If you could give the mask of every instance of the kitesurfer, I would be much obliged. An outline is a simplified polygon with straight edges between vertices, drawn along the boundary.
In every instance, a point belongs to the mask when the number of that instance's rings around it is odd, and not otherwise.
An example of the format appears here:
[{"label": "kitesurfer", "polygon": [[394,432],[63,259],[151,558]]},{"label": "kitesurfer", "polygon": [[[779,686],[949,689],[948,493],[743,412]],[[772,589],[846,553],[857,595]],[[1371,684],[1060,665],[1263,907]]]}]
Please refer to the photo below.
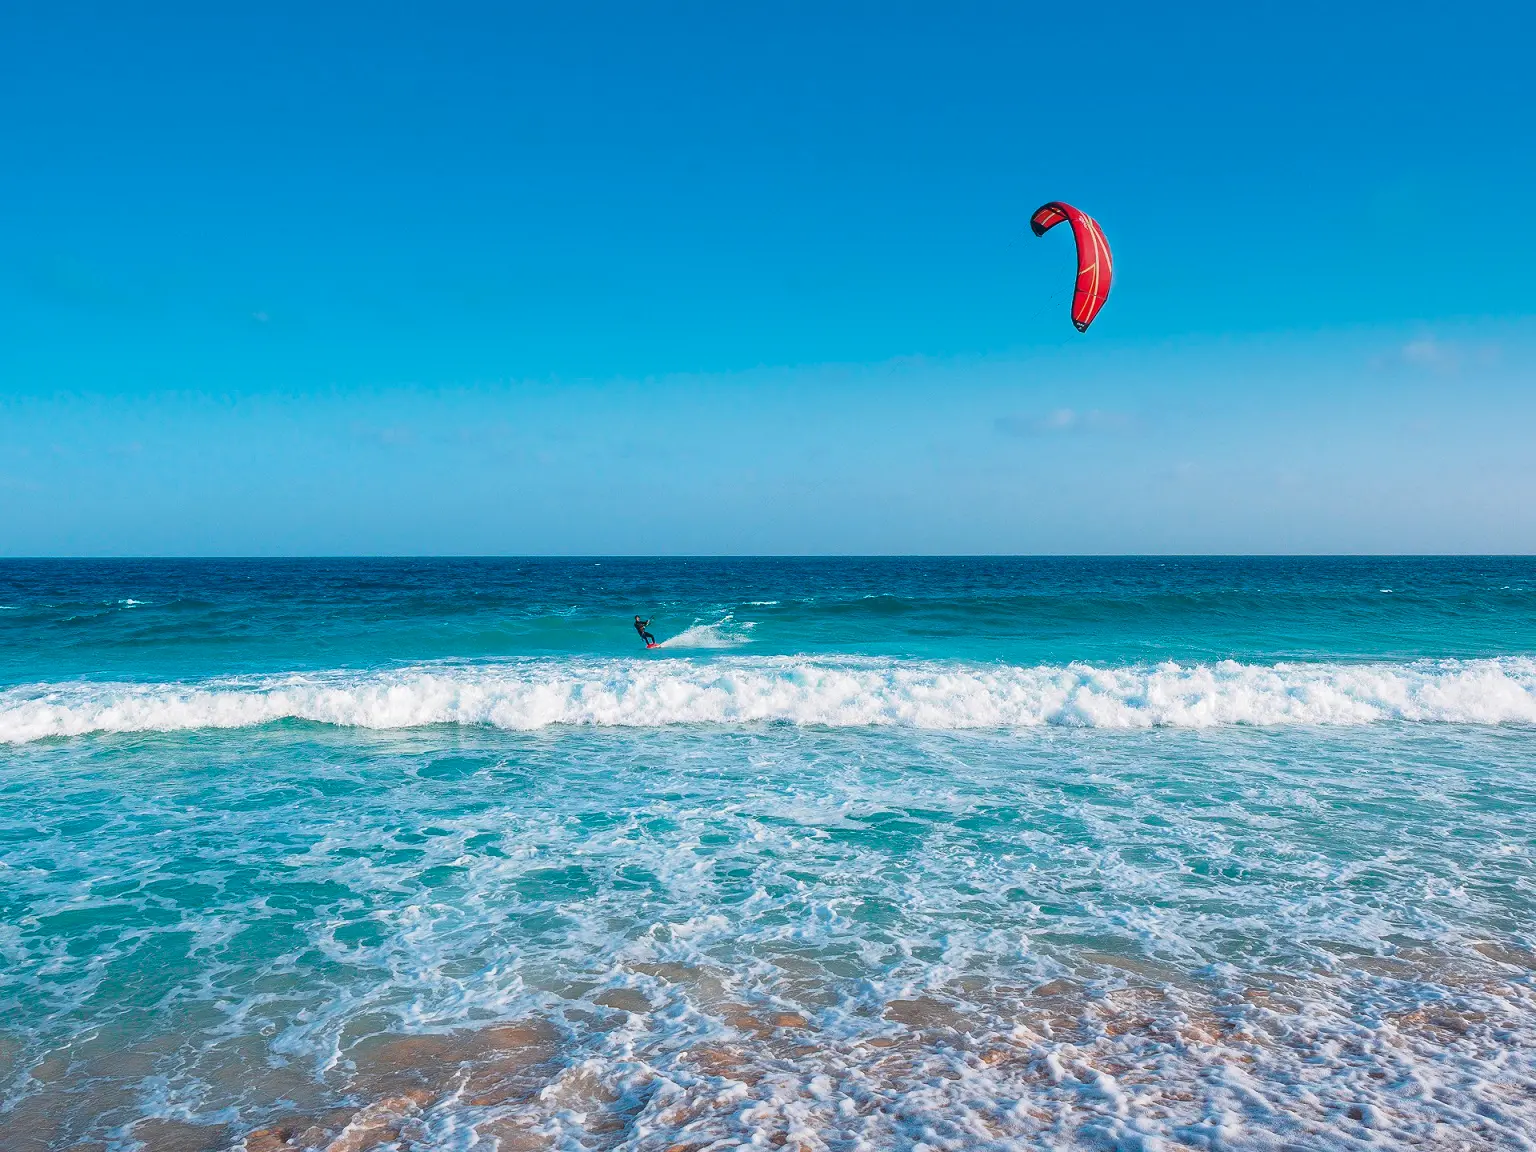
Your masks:
[{"label": "kitesurfer", "polygon": [[642,620],[638,613],[634,618],[634,626],[637,632],[649,648],[655,646],[656,642],[655,638],[647,629],[651,619]]}]

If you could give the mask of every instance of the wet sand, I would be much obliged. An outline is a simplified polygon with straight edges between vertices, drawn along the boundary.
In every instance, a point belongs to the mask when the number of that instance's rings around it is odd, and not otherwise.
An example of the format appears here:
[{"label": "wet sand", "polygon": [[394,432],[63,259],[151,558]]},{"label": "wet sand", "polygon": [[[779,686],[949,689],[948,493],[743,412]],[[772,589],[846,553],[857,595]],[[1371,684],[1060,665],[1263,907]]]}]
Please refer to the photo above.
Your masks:
[{"label": "wet sand", "polygon": [[[828,991],[805,979],[782,984],[774,1003],[733,1000],[731,973],[673,964],[633,965],[620,985],[580,989],[559,1018],[533,1018],[447,1032],[377,1033],[352,1041],[322,1078],[221,1053],[216,1071],[268,1096],[259,1122],[197,1123],[164,1116],[131,1121],[110,1142],[60,1143],[70,1113],[103,1113],[126,1103],[119,1090],[164,1052],[95,1053],[91,1038],[49,1055],[27,1072],[37,1087],[5,1118],[7,1152],[105,1152],[113,1144],[157,1152],[359,1152],[457,1147],[515,1152],[574,1147],[693,1152],[749,1146],[792,1149],[1092,1147],[1137,1140],[1145,1148],[1413,1146],[1438,1150],[1521,1146],[1535,1093],[1529,1020],[1536,1015],[1536,956],[1490,945],[1483,963],[1448,964],[1444,956],[1352,957],[1336,971],[1307,981],[1283,976],[1220,996],[1168,968],[1115,956],[1084,955],[1084,975],[1022,988],[975,980],[871,1006],[856,1026],[818,1027]],[[1442,989],[1434,1001],[1402,1005],[1368,1021],[1344,1017],[1350,983]],[[685,1041],[655,1018],[695,1015]]]}]

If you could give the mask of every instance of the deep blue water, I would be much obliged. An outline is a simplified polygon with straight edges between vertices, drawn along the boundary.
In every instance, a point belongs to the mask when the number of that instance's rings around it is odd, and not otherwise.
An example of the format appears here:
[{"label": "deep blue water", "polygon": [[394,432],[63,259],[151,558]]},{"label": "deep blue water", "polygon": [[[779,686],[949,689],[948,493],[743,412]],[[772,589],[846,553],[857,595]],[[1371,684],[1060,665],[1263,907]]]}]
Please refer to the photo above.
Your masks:
[{"label": "deep blue water", "polygon": [[1536,559],[1532,558],[1277,558],[500,559],[0,561],[0,683],[111,677],[177,679],[450,659],[630,655],[637,643],[628,621],[636,613],[655,618],[653,629],[664,640],[697,626],[715,626],[740,655],[848,654],[1024,663],[1464,658],[1536,652]]}]

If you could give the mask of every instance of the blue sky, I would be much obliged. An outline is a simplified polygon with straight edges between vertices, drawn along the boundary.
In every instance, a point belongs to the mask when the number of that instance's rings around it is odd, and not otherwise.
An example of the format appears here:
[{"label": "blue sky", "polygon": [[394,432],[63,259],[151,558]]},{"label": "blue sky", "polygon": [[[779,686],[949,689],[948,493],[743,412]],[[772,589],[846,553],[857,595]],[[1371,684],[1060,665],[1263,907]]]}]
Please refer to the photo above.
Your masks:
[{"label": "blue sky", "polygon": [[[12,3],[0,15],[0,554],[802,552],[1536,551],[1536,83],[1528,55],[1536,24],[1529,6],[1101,5],[1075,12],[1013,5],[553,6],[355,4],[230,6]],[[1115,295],[1087,336],[1069,326],[1070,239],[1029,235],[1028,212],[1049,198],[1069,199],[1101,219],[1117,254]]]}]

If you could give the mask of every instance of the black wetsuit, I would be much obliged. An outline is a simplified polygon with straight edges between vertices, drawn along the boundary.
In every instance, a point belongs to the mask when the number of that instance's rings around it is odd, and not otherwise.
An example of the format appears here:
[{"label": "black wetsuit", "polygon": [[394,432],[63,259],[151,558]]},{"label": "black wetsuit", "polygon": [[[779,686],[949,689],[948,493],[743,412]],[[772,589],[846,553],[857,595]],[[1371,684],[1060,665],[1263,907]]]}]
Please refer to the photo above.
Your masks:
[{"label": "black wetsuit", "polygon": [[651,621],[647,620],[643,622],[636,618],[634,625],[641,638],[649,645],[654,645],[656,642],[654,637],[646,628]]}]

